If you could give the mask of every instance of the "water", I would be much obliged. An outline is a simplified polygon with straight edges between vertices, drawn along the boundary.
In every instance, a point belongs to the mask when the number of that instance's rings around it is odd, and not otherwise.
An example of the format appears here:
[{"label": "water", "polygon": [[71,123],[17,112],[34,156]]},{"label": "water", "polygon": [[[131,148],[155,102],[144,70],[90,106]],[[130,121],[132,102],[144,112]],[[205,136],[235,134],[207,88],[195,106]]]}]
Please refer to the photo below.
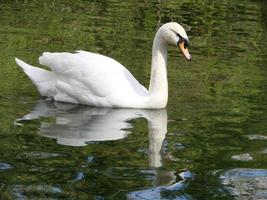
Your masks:
[{"label": "water", "polygon": [[[109,1],[0,1],[0,89],[0,199],[165,199],[267,199],[267,140],[266,76],[267,52],[267,4],[264,0],[252,1],[247,0],[193,1],[182,0],[178,1],[120,2],[115,0]],[[14,63],[15,56],[38,66],[38,56],[45,51],[73,51],[81,49],[97,52],[113,57],[124,65],[147,87],[149,81],[152,40],[158,25],[172,20],[178,21],[186,27],[191,43],[192,62],[186,62],[174,46],[169,49],[168,71],[170,96],[167,109],[155,111],[110,109],[103,109],[49,102],[40,99],[36,90],[30,81]]]}]

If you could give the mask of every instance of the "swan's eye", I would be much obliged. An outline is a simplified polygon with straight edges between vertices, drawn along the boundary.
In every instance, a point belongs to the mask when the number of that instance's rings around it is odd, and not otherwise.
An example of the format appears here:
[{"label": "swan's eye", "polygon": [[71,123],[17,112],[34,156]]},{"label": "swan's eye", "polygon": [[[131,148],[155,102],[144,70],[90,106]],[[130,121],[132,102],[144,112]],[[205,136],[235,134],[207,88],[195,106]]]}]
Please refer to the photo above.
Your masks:
[{"label": "swan's eye", "polygon": [[177,45],[182,42],[184,42],[184,47],[185,49],[190,46],[190,44],[188,39],[184,39],[180,34],[177,34],[177,37],[179,37],[179,40]]},{"label": "swan's eye", "polygon": [[184,42],[184,47],[185,49],[190,46],[190,45],[189,41],[185,39]]}]

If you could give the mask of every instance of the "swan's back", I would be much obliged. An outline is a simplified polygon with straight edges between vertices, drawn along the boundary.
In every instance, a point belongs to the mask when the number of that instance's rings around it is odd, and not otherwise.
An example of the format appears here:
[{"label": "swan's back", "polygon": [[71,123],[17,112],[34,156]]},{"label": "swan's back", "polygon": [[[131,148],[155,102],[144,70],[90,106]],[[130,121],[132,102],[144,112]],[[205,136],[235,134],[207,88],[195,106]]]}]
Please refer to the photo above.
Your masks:
[{"label": "swan's back", "polygon": [[111,107],[111,106],[118,107],[136,107],[136,102],[140,103],[140,99],[148,96],[148,92],[132,75],[128,70],[119,63],[111,58],[97,54],[83,51],[79,51],[75,53],[51,53],[45,52],[39,59],[40,64],[44,65],[50,68],[56,77],[56,84],[55,82],[56,91],[55,100],[64,102],[85,104],[89,105]]}]

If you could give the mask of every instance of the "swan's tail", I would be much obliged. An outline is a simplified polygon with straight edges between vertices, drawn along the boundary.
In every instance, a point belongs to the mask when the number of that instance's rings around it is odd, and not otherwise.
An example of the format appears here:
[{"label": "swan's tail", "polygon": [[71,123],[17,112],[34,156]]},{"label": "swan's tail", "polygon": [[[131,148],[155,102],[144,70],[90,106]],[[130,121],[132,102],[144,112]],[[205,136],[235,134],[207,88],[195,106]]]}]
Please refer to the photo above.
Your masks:
[{"label": "swan's tail", "polygon": [[32,81],[37,88],[39,92],[42,96],[52,97],[55,96],[56,91],[55,86],[56,80],[55,76],[53,72],[49,71],[36,67],[30,65],[17,58],[15,58],[15,60],[18,66],[20,66],[27,75]]}]

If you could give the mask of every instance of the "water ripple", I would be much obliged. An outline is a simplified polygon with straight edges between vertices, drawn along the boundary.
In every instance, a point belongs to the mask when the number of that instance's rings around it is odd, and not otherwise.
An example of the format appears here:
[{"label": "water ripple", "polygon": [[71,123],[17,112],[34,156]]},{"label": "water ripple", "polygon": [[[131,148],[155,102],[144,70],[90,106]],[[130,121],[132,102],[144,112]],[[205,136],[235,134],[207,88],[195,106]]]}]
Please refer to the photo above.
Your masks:
[{"label": "water ripple", "polygon": [[6,170],[14,168],[9,164],[5,163],[4,163],[0,163],[0,170]]}]

